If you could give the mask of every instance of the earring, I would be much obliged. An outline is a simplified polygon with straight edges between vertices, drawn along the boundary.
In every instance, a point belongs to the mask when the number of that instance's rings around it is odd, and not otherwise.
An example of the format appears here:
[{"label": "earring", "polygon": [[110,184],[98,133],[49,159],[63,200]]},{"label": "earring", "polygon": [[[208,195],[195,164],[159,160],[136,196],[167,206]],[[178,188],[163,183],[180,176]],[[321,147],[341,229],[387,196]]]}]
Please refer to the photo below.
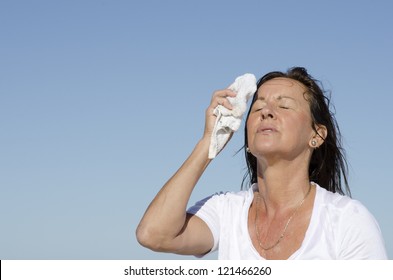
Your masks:
[{"label": "earring", "polygon": [[250,153],[250,150],[247,146],[246,148],[246,152],[249,153]]},{"label": "earring", "polygon": [[311,142],[311,144],[314,148],[315,146],[316,148],[317,142],[314,138]]}]

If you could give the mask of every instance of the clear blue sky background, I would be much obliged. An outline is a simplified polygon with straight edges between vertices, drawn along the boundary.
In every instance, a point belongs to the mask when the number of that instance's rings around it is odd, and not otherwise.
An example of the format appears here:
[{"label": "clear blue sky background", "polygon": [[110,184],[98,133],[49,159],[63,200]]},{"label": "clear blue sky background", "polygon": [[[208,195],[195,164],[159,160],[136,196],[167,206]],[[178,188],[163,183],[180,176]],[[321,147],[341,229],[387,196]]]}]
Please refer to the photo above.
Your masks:
[{"label": "clear blue sky background", "polygon": [[[393,186],[390,176],[392,172],[393,114],[393,1],[126,1],[115,0],[35,1],[1,0],[0,8],[0,259],[155,259],[194,258],[152,252],[139,246],[134,233],[139,219],[155,194],[189,154],[202,134],[205,109],[208,105],[213,91],[227,86],[239,75],[249,71],[259,77],[272,70],[284,70],[295,65],[304,66],[331,91],[350,166],[350,181],[354,198],[360,200],[374,215],[379,222],[386,241],[389,257],[393,258]],[[234,153],[244,144],[241,132],[234,136],[227,148],[209,167],[193,195],[190,203],[221,190],[239,190],[245,165],[242,155]]]}]

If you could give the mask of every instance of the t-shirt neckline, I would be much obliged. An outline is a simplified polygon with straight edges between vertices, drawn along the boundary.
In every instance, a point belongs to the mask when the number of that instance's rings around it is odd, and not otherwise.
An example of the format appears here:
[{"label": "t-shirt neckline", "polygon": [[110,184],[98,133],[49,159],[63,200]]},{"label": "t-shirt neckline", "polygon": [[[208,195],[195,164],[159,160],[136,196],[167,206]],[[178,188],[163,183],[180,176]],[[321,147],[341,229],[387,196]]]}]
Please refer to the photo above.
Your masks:
[{"label": "t-shirt neckline", "polygon": [[[310,241],[311,237],[315,231],[315,226],[316,222],[315,220],[318,214],[318,207],[317,206],[319,203],[321,193],[320,192],[321,187],[317,183],[311,182],[316,188],[316,195],[315,195],[313,207],[309,225],[306,231],[304,239],[300,247],[296,251],[291,254],[287,260],[292,260],[299,256],[307,246]],[[256,183],[250,187],[248,194],[247,207],[245,207],[245,211],[243,213],[244,217],[243,229],[245,229],[247,236],[247,240],[251,249],[253,253],[258,259],[263,260],[267,260],[262,257],[254,246],[251,239],[250,234],[248,230],[248,212],[254,197],[254,192],[257,187]]]}]

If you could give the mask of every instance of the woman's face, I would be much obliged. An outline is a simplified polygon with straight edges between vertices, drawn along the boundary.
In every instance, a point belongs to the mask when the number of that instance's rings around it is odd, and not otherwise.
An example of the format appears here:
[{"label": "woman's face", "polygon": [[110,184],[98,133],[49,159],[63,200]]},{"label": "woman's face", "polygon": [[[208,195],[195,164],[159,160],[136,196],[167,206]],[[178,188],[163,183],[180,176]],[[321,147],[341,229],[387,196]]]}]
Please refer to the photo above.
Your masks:
[{"label": "woman's face", "polygon": [[310,147],[310,143],[315,133],[312,127],[311,113],[309,104],[305,97],[305,87],[300,83],[294,80],[286,78],[275,78],[264,83],[257,91],[257,99],[252,105],[250,113],[247,122],[247,128],[248,146],[252,154],[258,158],[262,157],[267,158],[271,157],[281,159],[291,160],[302,154],[309,155]]}]

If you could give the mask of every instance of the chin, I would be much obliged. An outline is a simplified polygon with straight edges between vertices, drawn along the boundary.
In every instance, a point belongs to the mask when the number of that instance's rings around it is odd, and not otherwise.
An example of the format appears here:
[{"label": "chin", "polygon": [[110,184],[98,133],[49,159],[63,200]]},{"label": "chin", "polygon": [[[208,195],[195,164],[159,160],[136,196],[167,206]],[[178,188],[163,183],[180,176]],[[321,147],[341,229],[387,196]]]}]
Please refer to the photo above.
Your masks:
[{"label": "chin", "polygon": [[253,154],[256,155],[263,157],[264,157],[277,154],[278,152],[278,150],[273,147],[268,147],[264,146],[266,147],[256,147],[254,150]]}]

